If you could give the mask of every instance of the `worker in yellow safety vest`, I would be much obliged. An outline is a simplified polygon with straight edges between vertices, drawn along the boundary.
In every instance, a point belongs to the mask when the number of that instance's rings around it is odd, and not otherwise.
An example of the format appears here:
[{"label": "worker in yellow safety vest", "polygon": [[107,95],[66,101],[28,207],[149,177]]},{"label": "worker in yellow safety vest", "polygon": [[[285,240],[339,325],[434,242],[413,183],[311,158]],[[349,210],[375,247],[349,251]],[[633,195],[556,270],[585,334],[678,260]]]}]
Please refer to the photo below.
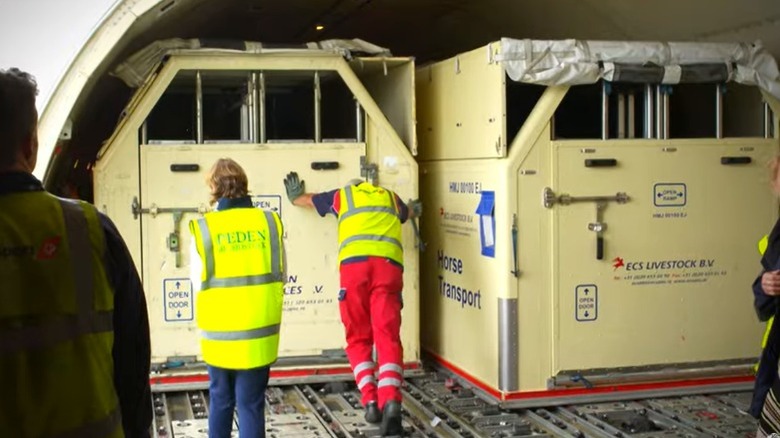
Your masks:
[{"label": "worker in yellow safety vest", "polygon": [[37,87],[32,76],[16,69],[0,70],[0,301],[0,374],[4,382],[0,395],[0,437],[134,437],[150,437],[152,416],[149,376],[150,360],[149,328],[143,289],[125,244],[111,221],[86,202],[58,198],[45,191],[41,182],[32,175],[37,161],[37,113],[35,107]]},{"label": "worker in yellow safety vest", "polygon": [[212,201],[217,203],[216,210],[189,224],[193,239],[191,247],[191,280],[197,293],[196,310],[197,327],[201,330],[201,351],[210,376],[209,438],[227,438],[231,436],[234,410],[237,404],[240,438],[265,438],[265,392],[269,379],[270,367],[277,359],[283,305],[284,253],[282,223],[277,213],[255,208],[249,195],[247,176],[239,164],[230,159],[220,159],[214,164],[207,178]]},{"label": "worker in yellow safety vest", "polygon": [[[317,194],[305,192],[305,185],[295,172],[290,172],[284,180],[287,195],[293,205],[315,209],[321,217],[334,214],[338,220],[340,290],[338,298],[341,318],[344,325],[347,345],[346,352],[366,410],[365,418],[368,423],[380,423],[380,435],[393,436],[402,434],[400,387],[403,381],[403,352],[400,337],[403,279],[402,223],[421,215],[422,205],[419,200],[410,201],[407,206],[394,192],[359,179],[352,180],[344,187]],[[378,362],[378,382],[375,377],[376,367],[372,359],[372,348],[375,344]]]}]

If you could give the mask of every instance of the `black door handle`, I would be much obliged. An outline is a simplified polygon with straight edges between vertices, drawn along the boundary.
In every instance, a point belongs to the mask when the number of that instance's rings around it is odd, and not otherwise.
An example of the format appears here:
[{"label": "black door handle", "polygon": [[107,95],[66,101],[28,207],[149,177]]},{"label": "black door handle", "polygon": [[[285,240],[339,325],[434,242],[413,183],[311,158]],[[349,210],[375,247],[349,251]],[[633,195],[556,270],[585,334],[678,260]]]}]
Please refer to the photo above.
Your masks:
[{"label": "black door handle", "polygon": [[197,164],[171,164],[169,169],[173,172],[195,172],[199,171],[199,165]]},{"label": "black door handle", "polygon": [[596,256],[597,260],[603,260],[604,246],[603,236],[599,235],[597,237],[597,241]]},{"label": "black door handle", "polygon": [[335,170],[339,168],[339,162],[333,161],[316,161],[311,163],[311,168],[314,170]]},{"label": "black door handle", "polygon": [[740,164],[749,164],[752,162],[752,158],[748,156],[743,156],[733,157],[725,156],[721,158],[721,164],[725,165]]}]

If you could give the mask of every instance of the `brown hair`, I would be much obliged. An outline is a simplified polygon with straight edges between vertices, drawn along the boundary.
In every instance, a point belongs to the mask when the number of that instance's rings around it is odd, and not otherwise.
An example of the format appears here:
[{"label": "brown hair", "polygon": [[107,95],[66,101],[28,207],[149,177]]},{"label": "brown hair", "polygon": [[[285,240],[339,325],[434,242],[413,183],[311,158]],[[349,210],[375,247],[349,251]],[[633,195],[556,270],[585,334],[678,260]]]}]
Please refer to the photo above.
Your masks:
[{"label": "brown hair", "polygon": [[37,120],[37,113],[35,105],[35,101],[38,90],[35,79],[29,74],[14,68],[6,70],[0,69],[0,166],[12,165],[22,144],[35,134]]},{"label": "brown hair", "polygon": [[207,175],[206,181],[211,191],[211,203],[215,202],[221,198],[236,198],[243,197],[248,195],[248,181],[246,173],[240,165],[232,159],[226,158],[222,158],[216,161]]}]

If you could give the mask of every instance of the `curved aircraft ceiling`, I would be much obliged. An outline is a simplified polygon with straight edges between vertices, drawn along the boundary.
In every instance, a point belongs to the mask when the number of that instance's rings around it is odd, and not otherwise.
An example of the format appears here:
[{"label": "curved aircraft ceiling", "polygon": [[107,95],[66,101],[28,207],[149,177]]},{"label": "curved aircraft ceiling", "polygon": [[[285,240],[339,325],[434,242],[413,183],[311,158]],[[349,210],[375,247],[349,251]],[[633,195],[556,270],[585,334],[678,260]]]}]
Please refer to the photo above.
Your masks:
[{"label": "curved aircraft ceiling", "polygon": [[[70,159],[61,161],[65,166],[75,160],[92,161],[100,145],[110,134],[131,92],[122,82],[106,73],[128,56],[155,40],[175,37],[189,38],[200,37],[235,39],[276,43],[294,43],[336,38],[359,38],[389,48],[395,55],[416,57],[419,63],[447,57],[504,37],[543,39],[588,39],[678,41],[761,41],[776,58],[780,58],[780,0],[368,0],[124,0],[116,5],[70,66],[42,114],[40,135],[42,159],[36,173],[41,173],[67,118],[73,121],[73,137],[64,153]],[[47,170],[47,181],[57,174],[58,163]]]}]

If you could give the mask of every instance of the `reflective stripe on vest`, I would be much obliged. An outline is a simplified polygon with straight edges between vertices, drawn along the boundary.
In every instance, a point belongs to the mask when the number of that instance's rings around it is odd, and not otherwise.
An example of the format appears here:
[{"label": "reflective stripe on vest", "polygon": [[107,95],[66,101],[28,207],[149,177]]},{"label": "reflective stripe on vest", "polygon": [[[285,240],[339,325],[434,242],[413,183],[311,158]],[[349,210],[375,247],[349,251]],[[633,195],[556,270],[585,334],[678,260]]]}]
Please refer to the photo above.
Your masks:
[{"label": "reflective stripe on vest", "polygon": [[64,222],[69,244],[71,267],[76,288],[77,315],[58,318],[33,326],[28,326],[0,331],[0,353],[4,354],[53,347],[62,342],[75,339],[82,335],[109,332],[113,330],[113,311],[98,312],[93,309],[94,295],[94,277],[91,259],[91,244],[89,239],[87,222],[79,204],[68,200],[58,199],[62,208]]},{"label": "reflective stripe on vest", "polygon": [[381,241],[391,243],[396,246],[402,249],[402,244],[396,239],[390,237],[374,235],[362,234],[357,234],[345,239],[341,244],[339,249],[343,249],[347,244],[359,241]]},{"label": "reflective stripe on vest", "polygon": [[220,340],[224,341],[237,340],[246,340],[259,339],[279,334],[281,324],[276,324],[270,326],[254,329],[239,331],[202,331],[203,338],[211,340]]},{"label": "reflective stripe on vest", "polygon": [[[347,211],[341,214],[338,220],[340,224],[345,219],[360,213],[368,213],[377,212],[386,213],[391,215],[398,216],[398,213],[395,208],[379,206],[355,207],[352,190],[348,187],[344,189],[345,197],[347,201]],[[388,191],[388,193],[391,197],[391,203],[395,204],[392,193]]]},{"label": "reflective stripe on vest", "polygon": [[119,409],[114,409],[107,417],[87,424],[76,429],[63,433],[55,435],[53,438],[103,438],[110,437],[112,433],[121,427],[122,420]]}]

